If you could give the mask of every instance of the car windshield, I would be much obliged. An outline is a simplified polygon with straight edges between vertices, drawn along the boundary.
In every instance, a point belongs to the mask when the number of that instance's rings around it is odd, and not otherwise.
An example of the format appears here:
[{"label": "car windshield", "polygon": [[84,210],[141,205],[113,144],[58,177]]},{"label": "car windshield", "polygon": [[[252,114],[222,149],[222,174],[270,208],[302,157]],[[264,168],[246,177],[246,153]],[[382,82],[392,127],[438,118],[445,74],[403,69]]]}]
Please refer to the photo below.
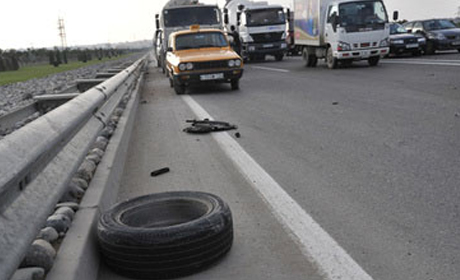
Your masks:
[{"label": "car windshield", "polygon": [[392,24],[390,27],[390,34],[403,34],[408,33],[406,29],[402,25],[398,24]]},{"label": "car windshield", "polygon": [[262,9],[260,10],[254,10],[246,11],[246,14],[247,26],[261,26],[265,25],[284,24],[285,22],[285,15],[282,9]]},{"label": "car windshield", "polygon": [[381,1],[367,1],[363,2],[353,2],[341,4],[340,3],[339,8],[340,26],[346,29],[347,32],[358,32],[376,30],[384,29],[385,25],[388,21],[387,15],[385,7]]},{"label": "car windshield", "polygon": [[176,50],[195,49],[201,48],[224,47],[228,46],[228,42],[223,34],[219,32],[204,32],[200,33],[195,33],[180,35],[176,37]]},{"label": "car windshield", "polygon": [[456,27],[451,21],[447,20],[429,20],[431,21],[426,21],[423,23],[424,27],[424,29],[428,31],[439,30],[456,28]]},{"label": "car windshield", "polygon": [[196,24],[201,25],[216,25],[220,24],[220,15],[219,10],[215,7],[197,6],[199,7],[176,8],[163,11],[164,19],[164,23],[165,27],[175,27],[188,26]]}]

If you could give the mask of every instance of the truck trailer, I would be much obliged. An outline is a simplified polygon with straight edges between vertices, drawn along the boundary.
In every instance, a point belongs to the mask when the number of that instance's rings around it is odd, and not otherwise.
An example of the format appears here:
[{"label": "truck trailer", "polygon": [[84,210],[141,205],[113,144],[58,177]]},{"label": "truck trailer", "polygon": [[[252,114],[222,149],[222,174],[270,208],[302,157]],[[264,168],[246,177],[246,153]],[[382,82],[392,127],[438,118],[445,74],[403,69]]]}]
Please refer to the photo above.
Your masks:
[{"label": "truck trailer", "polygon": [[206,5],[201,3],[197,0],[171,0],[165,4],[160,14],[155,14],[156,30],[154,40],[154,52],[158,65],[165,73],[165,56],[168,45],[169,36],[174,32],[184,30],[188,30],[193,25],[198,25],[202,28],[214,28],[222,30],[223,26],[222,18],[220,10],[217,5]]},{"label": "truck trailer", "polygon": [[233,35],[237,45],[238,51],[244,60],[263,60],[266,55],[273,55],[277,61],[282,60],[287,50],[286,36],[287,32],[287,14],[283,6],[279,5],[270,4],[264,1],[236,0],[228,0],[223,9],[225,28],[229,34]]},{"label": "truck trailer", "polygon": [[[367,60],[370,66],[376,66],[381,58],[389,53],[389,39],[390,27],[387,12],[383,1],[378,0],[294,0],[294,12],[296,17],[294,22],[295,42],[296,48],[301,50],[306,67],[316,67],[318,59],[325,59],[329,68],[333,69],[338,67],[339,63],[343,65],[350,65],[353,61],[362,60]],[[393,17],[397,17],[396,11]]]}]

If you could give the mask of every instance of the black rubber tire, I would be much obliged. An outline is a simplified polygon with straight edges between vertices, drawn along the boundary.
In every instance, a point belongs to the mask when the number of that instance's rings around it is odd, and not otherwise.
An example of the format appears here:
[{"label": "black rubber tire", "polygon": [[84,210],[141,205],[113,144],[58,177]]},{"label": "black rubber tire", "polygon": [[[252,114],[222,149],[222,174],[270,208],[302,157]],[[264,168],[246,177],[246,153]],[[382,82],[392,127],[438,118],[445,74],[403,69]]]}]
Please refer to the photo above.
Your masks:
[{"label": "black rubber tire", "polygon": [[186,89],[187,88],[183,85],[180,85],[180,84],[173,81],[173,87],[176,93],[176,94],[181,95],[185,93]]},{"label": "black rubber tire", "polygon": [[353,60],[347,59],[343,59],[345,60],[341,60],[340,64],[344,67],[349,67],[353,64]]},{"label": "black rubber tire", "polygon": [[185,276],[201,271],[220,260],[230,249],[233,243],[233,224],[231,212],[227,204],[220,198],[212,194],[200,192],[189,192],[185,191],[155,194],[139,197],[119,203],[100,216],[97,230],[100,247],[105,263],[114,271],[126,277],[140,279],[168,279]]},{"label": "black rubber tire", "polygon": [[380,57],[378,56],[373,56],[375,57],[370,57],[368,60],[368,64],[371,66],[377,66],[380,60]]},{"label": "black rubber tire", "polygon": [[305,63],[305,67],[315,67],[317,64],[317,59],[316,55],[312,54],[309,52],[307,47],[304,47],[302,51],[302,57]]},{"label": "black rubber tire", "polygon": [[333,52],[332,47],[329,47],[327,50],[326,62],[329,69],[337,69],[338,65],[338,59],[334,57],[333,56]]},{"label": "black rubber tire", "polygon": [[426,46],[426,53],[427,55],[431,55],[435,54],[435,52],[434,43],[430,41],[427,41]]},{"label": "black rubber tire", "polygon": [[238,90],[239,88],[239,79],[232,79],[230,83],[231,83],[231,89],[234,90]]},{"label": "black rubber tire", "polygon": [[278,61],[282,61],[284,56],[284,54],[278,54],[276,55],[275,56],[275,60]]}]

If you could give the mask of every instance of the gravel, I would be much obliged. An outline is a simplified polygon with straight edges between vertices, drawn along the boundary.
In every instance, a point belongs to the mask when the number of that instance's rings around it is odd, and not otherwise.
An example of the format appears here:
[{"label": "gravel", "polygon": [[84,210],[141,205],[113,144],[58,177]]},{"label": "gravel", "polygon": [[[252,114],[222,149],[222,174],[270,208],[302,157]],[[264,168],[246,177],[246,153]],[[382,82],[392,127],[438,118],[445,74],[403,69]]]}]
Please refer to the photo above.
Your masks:
[{"label": "gravel", "polygon": [[114,67],[124,62],[129,61],[135,62],[142,54],[137,54],[126,58],[115,61],[111,61],[85,67],[78,69],[55,74],[42,78],[29,80],[24,82],[20,82],[2,86],[0,86],[0,116],[1,116],[16,108],[25,106],[33,102],[33,97],[37,95],[58,93],[59,92],[74,85],[76,79],[89,78],[94,77],[96,73],[108,68]]}]

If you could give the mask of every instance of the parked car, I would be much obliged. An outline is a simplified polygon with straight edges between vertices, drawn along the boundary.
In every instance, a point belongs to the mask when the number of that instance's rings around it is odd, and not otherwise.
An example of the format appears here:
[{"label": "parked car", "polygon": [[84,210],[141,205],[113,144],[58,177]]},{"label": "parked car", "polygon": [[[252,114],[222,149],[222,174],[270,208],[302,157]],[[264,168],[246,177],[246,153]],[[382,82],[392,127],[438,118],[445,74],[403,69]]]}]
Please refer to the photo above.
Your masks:
[{"label": "parked car", "polygon": [[390,54],[395,55],[399,55],[403,54],[410,53],[415,56],[420,56],[425,49],[426,45],[426,39],[422,35],[409,33],[401,24],[395,23],[390,24]]},{"label": "parked car", "polygon": [[458,50],[460,53],[460,28],[457,28],[453,22],[449,20],[443,19],[429,19],[431,20],[415,21],[406,23],[404,26],[408,31],[415,34],[419,34],[423,35],[426,39],[426,54],[433,54],[437,50]]},{"label": "parked car", "polygon": [[174,89],[177,94],[183,94],[188,86],[192,84],[215,82],[221,83],[226,82],[231,83],[231,87],[234,91],[239,88],[239,80],[242,76],[243,72],[243,63],[242,59],[231,47],[225,34],[220,29],[200,29],[199,26],[191,26],[190,30],[174,32],[169,36],[166,58],[167,75],[169,76],[170,84]]}]

